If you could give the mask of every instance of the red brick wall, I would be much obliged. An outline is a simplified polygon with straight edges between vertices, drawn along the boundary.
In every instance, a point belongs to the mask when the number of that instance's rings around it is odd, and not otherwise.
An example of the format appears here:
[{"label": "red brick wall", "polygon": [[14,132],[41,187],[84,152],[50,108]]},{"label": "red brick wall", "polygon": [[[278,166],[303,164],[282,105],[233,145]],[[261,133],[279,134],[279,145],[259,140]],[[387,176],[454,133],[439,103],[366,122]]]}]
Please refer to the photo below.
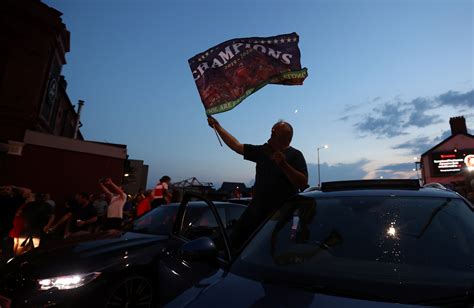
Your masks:
[{"label": "red brick wall", "polygon": [[33,145],[24,145],[22,156],[7,155],[0,159],[4,160],[0,165],[0,185],[6,185],[10,184],[30,188],[35,192],[50,192],[59,207],[61,207],[65,199],[75,194],[74,193],[83,191],[93,193],[99,192],[98,179],[105,177],[111,177],[116,184],[120,184],[122,179],[123,171],[123,159],[101,156],[97,155],[63,150]]}]

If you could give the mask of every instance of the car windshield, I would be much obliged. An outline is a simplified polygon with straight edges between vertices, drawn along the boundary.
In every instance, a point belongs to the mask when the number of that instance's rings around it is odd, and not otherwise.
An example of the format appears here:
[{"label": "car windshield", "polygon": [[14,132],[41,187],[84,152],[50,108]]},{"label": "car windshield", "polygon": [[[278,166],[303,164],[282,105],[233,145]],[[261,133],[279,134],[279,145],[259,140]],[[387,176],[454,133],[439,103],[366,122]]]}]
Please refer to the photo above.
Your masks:
[{"label": "car windshield", "polygon": [[[140,233],[144,233],[154,235],[168,235],[171,231],[175,220],[179,205],[173,205],[161,206],[155,209],[135,220],[128,231]],[[208,211],[207,207],[197,203],[187,207],[187,214],[184,223],[186,226],[190,221],[198,219]]]},{"label": "car windshield", "polygon": [[331,286],[356,294],[358,290],[386,300],[413,302],[423,301],[438,296],[443,297],[454,296],[472,288],[474,280],[474,217],[471,209],[461,198],[387,196],[322,197],[318,198],[299,196],[285,204],[262,228],[243,251],[234,264],[232,271],[239,274],[263,281],[277,282],[284,277],[286,283],[305,287],[326,285],[329,290]]},{"label": "car windshield", "polygon": [[177,214],[178,206],[160,206],[139,218],[134,221],[129,231],[134,232],[150,234],[155,235],[166,235],[170,233]]}]

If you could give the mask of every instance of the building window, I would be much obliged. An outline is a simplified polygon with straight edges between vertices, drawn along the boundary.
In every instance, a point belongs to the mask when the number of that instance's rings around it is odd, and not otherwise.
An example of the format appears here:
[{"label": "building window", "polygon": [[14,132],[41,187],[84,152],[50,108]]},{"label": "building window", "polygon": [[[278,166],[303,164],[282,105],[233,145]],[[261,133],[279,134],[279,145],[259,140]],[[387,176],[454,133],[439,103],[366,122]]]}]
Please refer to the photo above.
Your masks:
[{"label": "building window", "polygon": [[59,78],[60,76],[61,66],[55,54],[53,54],[53,58],[52,62],[51,71],[47,86],[46,91],[40,113],[42,118],[49,124],[55,124],[50,122],[52,118],[55,119],[52,115],[53,111],[57,111],[56,105],[58,96]]}]

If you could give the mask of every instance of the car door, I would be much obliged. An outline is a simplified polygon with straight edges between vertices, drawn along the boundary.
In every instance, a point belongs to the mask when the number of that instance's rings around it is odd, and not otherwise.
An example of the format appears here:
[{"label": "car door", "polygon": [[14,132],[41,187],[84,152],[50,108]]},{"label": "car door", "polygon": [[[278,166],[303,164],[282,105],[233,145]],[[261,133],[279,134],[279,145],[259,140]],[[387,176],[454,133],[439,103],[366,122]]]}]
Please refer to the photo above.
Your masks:
[{"label": "car door", "polygon": [[[174,226],[167,245],[163,250],[160,265],[158,281],[160,293],[160,302],[165,303],[184,291],[203,278],[213,275],[218,269],[228,264],[230,260],[230,251],[223,221],[219,215],[219,212],[225,216],[225,209],[221,208],[217,209],[213,203],[198,195],[186,194],[183,199],[177,214]],[[214,262],[192,261],[184,259],[180,252],[181,247],[186,243],[202,237],[210,237],[218,249],[218,256]],[[192,198],[200,200],[203,206],[193,206],[189,202]]]}]

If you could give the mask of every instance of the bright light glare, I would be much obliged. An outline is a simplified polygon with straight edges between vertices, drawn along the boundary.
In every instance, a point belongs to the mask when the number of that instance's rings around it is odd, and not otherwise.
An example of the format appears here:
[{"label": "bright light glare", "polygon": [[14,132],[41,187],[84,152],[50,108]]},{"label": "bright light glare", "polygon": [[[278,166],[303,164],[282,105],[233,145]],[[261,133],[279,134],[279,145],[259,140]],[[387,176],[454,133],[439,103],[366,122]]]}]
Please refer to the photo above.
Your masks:
[{"label": "bright light glare", "polygon": [[393,237],[397,236],[396,235],[396,229],[392,226],[390,226],[387,231],[387,234]]},{"label": "bright light glare", "polygon": [[329,146],[328,145],[324,145],[324,147],[326,150]]},{"label": "bright light glare", "polygon": [[60,290],[72,289],[77,288],[83,285],[88,283],[98,277],[101,274],[98,272],[93,272],[95,273],[80,274],[50,278],[37,280],[41,290],[47,290],[52,288],[56,288]]},{"label": "bright light glare", "polygon": [[298,111],[296,108],[294,112],[295,114],[299,112]]}]

